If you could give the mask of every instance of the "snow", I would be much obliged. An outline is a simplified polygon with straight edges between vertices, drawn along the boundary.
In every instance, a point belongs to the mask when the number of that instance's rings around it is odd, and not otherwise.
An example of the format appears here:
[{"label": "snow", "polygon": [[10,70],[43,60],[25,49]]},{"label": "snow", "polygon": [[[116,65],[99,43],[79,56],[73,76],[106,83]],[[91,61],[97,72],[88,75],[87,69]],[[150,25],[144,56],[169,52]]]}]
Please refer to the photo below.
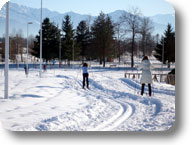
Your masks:
[{"label": "snow", "polygon": [[[153,91],[153,96],[149,97],[145,95],[143,97],[139,94],[141,86],[138,80],[128,79],[124,78],[124,70],[114,69],[98,69],[100,68],[89,69],[90,90],[86,89],[87,90],[82,89],[82,76],[80,68],[70,68],[68,69],[49,69],[43,73],[43,76],[40,80],[38,69],[31,69],[28,77],[25,76],[23,69],[11,69],[9,73],[10,78],[9,87],[10,98],[7,100],[3,100],[4,88],[4,80],[3,73],[0,73],[0,99],[0,120],[6,129],[14,131],[164,131],[169,129],[175,122],[175,86],[162,83],[153,83],[152,87]],[[144,90],[147,92],[147,88]]]}]

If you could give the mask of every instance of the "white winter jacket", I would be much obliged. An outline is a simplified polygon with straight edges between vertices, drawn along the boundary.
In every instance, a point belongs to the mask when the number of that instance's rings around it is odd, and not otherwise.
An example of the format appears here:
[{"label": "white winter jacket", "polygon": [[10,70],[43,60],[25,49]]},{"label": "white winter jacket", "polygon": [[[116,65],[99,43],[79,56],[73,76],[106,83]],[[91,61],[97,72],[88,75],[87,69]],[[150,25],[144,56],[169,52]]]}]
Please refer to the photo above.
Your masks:
[{"label": "white winter jacket", "polygon": [[141,67],[142,71],[142,75],[141,80],[140,79],[141,84],[151,84],[152,82],[152,75],[150,70],[151,66],[151,64],[149,60],[144,60],[143,62],[142,60]]}]

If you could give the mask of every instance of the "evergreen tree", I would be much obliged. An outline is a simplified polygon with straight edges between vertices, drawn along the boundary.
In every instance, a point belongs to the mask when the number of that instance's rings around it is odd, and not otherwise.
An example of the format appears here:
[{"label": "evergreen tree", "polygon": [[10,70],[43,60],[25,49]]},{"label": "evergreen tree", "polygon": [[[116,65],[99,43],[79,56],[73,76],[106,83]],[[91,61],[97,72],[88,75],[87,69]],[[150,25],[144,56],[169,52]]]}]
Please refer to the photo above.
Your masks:
[{"label": "evergreen tree", "polygon": [[113,45],[113,38],[114,32],[112,22],[109,16],[105,17],[105,14],[101,12],[97,19],[95,20],[93,25],[92,28],[92,40],[93,46],[92,44],[94,51],[93,49],[92,53],[96,54],[100,61],[100,65],[101,64],[103,63],[103,67],[105,67],[106,58],[111,56],[112,55]]},{"label": "evergreen tree", "polygon": [[70,16],[68,15],[66,15],[62,23],[62,30],[64,33],[62,40],[62,59],[67,59],[69,64],[70,62],[70,60],[72,60],[73,47],[75,46],[74,36],[74,32],[72,22],[71,24]]},{"label": "evergreen tree", "polygon": [[155,52],[156,52],[154,56],[161,62],[162,62],[162,56],[163,46],[164,48],[164,63],[165,65],[167,61],[168,63],[168,67],[170,67],[170,63],[173,62],[175,62],[175,33],[172,29],[171,25],[169,23],[167,27],[167,28],[164,34],[164,37],[163,35],[159,44],[158,42],[156,49],[155,47]]},{"label": "evergreen tree", "polygon": [[107,52],[106,56],[110,58],[114,58],[117,56],[114,56],[114,44],[115,42],[113,38],[115,33],[114,30],[114,26],[110,17],[108,16],[107,15],[106,22],[106,29],[105,33],[106,31],[106,37],[107,35],[106,40],[106,44]]},{"label": "evergreen tree", "polygon": [[[59,33],[60,33],[58,29],[55,25],[55,24],[50,22],[49,18],[45,18],[42,24],[42,58],[46,60],[45,61],[58,58],[59,45],[59,41],[58,37]],[[39,35],[36,36],[36,41],[34,43],[34,47],[32,52],[32,56],[33,55],[39,58],[40,56],[40,33],[39,31]]]},{"label": "evergreen tree", "polygon": [[86,21],[81,21],[77,27],[76,34],[76,39],[78,44],[80,48],[80,54],[82,58],[82,62],[84,62],[84,59],[87,55],[88,57],[88,48],[87,50],[89,43],[90,35],[88,25],[87,27]]}]

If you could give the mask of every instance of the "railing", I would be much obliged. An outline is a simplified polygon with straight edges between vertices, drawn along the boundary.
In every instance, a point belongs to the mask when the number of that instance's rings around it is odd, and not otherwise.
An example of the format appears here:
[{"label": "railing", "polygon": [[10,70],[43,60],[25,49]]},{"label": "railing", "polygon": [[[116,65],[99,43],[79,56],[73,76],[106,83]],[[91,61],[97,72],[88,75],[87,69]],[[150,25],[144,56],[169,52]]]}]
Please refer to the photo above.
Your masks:
[{"label": "railing", "polygon": [[[156,82],[166,82],[168,84],[175,85],[175,75],[173,74],[158,74],[154,73],[153,75],[152,73],[152,80]],[[140,79],[142,74],[142,73],[125,73],[124,76],[126,78],[128,78],[137,79],[135,78]]]}]

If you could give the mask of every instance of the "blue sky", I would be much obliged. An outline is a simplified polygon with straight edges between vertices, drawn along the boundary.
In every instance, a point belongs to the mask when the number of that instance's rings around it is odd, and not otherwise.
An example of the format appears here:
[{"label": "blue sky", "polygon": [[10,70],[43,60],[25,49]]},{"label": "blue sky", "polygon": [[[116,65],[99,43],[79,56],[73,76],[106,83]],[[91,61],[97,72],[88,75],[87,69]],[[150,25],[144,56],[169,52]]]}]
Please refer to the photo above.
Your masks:
[{"label": "blue sky", "polygon": [[[141,11],[143,15],[148,16],[152,16],[158,14],[168,14],[175,13],[174,9],[173,8],[169,3],[164,0],[43,0],[43,7],[55,11],[59,11],[57,12],[63,13],[71,11],[83,14],[98,15],[102,10],[105,14],[106,13],[112,12],[116,10],[128,10],[132,8],[133,7],[138,7]],[[40,0],[12,0],[10,1],[16,3],[35,8],[40,8]]]}]

